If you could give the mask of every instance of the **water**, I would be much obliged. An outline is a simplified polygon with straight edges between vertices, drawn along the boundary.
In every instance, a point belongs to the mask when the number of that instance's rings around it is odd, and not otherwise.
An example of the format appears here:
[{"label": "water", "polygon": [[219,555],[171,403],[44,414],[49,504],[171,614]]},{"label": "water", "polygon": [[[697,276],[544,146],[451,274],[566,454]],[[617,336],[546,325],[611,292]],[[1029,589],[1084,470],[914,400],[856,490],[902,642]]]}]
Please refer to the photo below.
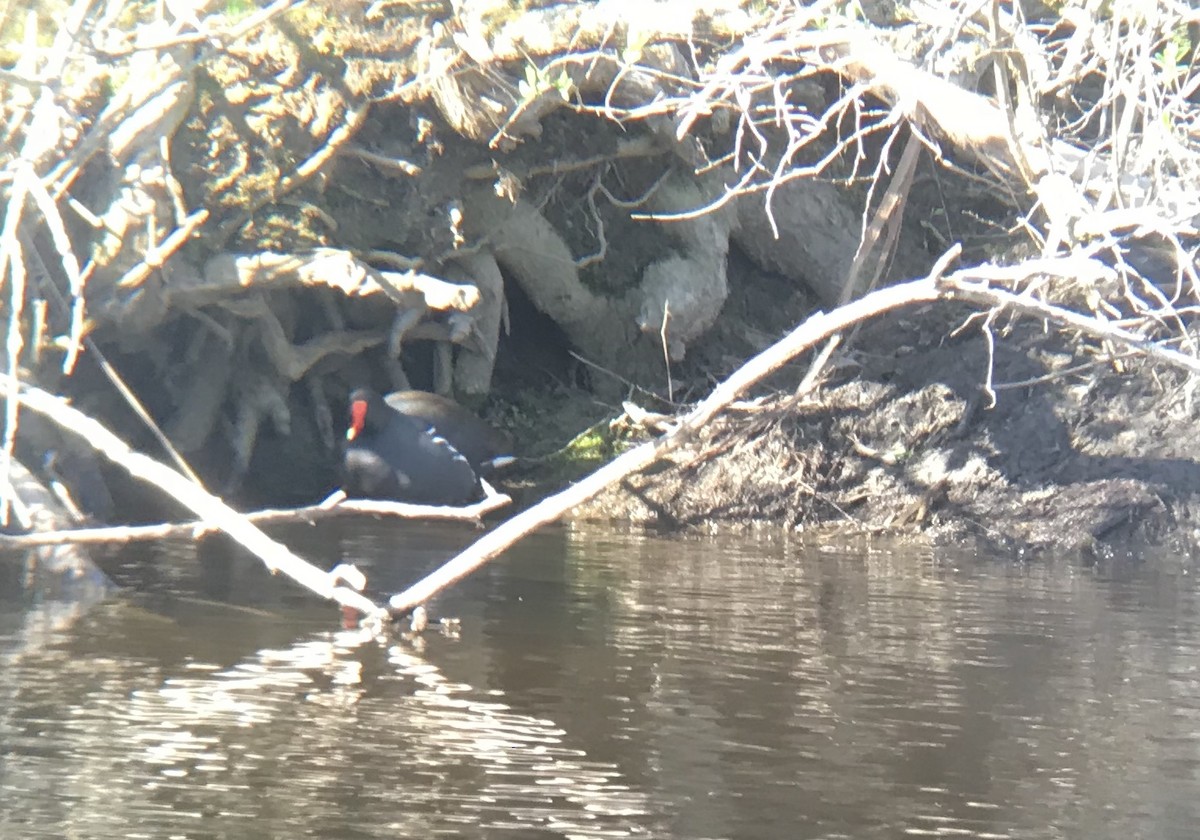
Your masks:
[{"label": "water", "polygon": [[[942,552],[925,555],[866,546],[818,549],[782,539],[664,539],[576,526],[538,535],[433,604],[435,614],[459,617],[459,629],[383,646],[338,629],[337,611],[297,593],[221,543],[156,546],[125,555],[113,573],[143,591],[81,606],[20,597],[9,585],[0,608],[0,838],[500,837],[797,838],[1192,838],[1200,815],[1200,604],[1190,561],[1169,557],[1097,568],[1051,560],[1028,564]],[[312,559],[357,559],[382,590],[400,589],[471,539],[463,529],[359,522],[289,530],[282,536]]]}]

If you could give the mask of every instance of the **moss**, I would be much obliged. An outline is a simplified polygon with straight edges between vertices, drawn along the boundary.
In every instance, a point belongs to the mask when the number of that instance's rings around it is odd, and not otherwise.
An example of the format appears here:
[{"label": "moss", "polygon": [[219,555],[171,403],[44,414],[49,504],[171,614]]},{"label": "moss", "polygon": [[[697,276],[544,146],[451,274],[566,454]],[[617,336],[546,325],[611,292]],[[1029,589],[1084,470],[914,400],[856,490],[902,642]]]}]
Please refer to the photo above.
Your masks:
[{"label": "moss", "polygon": [[541,484],[551,486],[574,481],[604,465],[636,444],[626,429],[616,427],[609,418],[605,418],[586,429],[561,448],[539,462],[536,479]]},{"label": "moss", "polygon": [[229,22],[236,22],[248,16],[259,8],[257,4],[246,0],[227,0],[222,10],[222,12]]},{"label": "moss", "polygon": [[587,463],[592,465],[609,460],[617,454],[620,447],[609,421],[605,420],[592,426],[577,436],[556,454],[568,463]]}]

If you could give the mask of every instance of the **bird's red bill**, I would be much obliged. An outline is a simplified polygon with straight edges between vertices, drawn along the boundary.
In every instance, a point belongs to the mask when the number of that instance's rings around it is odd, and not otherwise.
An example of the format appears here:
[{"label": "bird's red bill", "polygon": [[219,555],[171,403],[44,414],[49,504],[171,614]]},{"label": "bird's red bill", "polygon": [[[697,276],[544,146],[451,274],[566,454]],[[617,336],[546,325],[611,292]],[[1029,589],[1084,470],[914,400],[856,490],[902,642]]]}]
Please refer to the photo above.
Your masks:
[{"label": "bird's red bill", "polygon": [[350,410],[350,425],[347,431],[346,436],[347,440],[352,441],[361,433],[364,427],[367,411],[367,402],[364,400],[356,400],[351,403]]}]

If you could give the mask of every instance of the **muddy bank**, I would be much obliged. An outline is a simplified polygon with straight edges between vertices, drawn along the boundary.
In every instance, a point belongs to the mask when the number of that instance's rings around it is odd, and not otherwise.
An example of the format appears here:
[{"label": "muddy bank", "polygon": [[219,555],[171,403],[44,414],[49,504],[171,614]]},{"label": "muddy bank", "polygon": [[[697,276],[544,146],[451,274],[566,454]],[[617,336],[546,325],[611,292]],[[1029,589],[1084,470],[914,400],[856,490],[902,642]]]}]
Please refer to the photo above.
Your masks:
[{"label": "muddy bank", "polygon": [[807,370],[807,359],[775,377],[773,390],[726,413],[692,445],[580,511],[581,517],[624,517],[656,526],[713,529],[755,524],[796,529],[898,534],[940,542],[976,541],[1006,550],[1103,550],[1103,546],[1163,542],[1192,544],[1200,470],[1192,448],[1200,429],[1190,402],[1191,386],[1184,375],[1126,358],[1117,361],[1037,323],[1015,323],[992,344],[977,326],[960,328],[971,312],[942,305],[888,317],[864,329],[821,386],[803,398],[791,393]]}]

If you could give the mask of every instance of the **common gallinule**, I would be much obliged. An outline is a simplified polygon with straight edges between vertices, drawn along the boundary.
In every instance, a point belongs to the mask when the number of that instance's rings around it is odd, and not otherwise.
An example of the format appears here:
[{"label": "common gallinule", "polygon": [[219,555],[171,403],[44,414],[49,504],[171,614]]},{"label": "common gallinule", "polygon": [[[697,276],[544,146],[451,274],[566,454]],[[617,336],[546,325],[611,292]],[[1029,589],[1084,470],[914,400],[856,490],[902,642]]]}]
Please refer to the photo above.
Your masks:
[{"label": "common gallinule", "polygon": [[480,485],[474,469],[464,455],[433,427],[408,416],[390,405],[378,394],[367,389],[357,389],[349,395],[350,422],[343,462],[343,489],[349,497],[397,500],[428,504],[460,505],[473,500],[480,495]]}]

